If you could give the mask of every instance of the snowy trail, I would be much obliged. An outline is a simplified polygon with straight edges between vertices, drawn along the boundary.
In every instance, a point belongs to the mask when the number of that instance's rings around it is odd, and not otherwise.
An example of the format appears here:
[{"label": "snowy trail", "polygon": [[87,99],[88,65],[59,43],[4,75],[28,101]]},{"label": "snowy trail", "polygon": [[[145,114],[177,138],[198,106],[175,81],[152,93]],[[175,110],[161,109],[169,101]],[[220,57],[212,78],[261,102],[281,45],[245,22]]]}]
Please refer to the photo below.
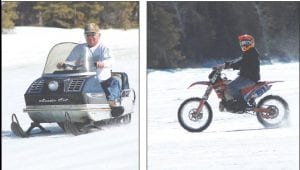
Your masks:
[{"label": "snowy trail", "polygon": [[[2,106],[2,168],[5,170],[67,170],[65,169],[80,170],[110,169],[117,170],[135,170],[139,169],[139,145],[138,130],[139,112],[138,101],[135,107],[135,111],[130,124],[104,127],[103,130],[90,132],[91,133],[75,137],[65,133],[54,123],[43,125],[53,133],[50,134],[36,134],[29,138],[19,138],[14,136],[10,130],[11,114],[16,113],[21,125],[24,129],[29,127],[31,121],[27,114],[22,112],[25,105],[23,95],[31,83],[36,79],[41,76],[46,59],[51,47],[60,42],[84,42],[83,30],[79,29],[68,29],[25,27],[17,27],[15,34],[2,35]],[[111,50],[115,59],[114,71],[123,71],[128,73],[130,86],[135,89],[138,98],[139,96],[138,76],[139,48],[139,31],[135,29],[126,31],[120,30],[103,30],[101,39]]]},{"label": "snowy trail", "polygon": [[[257,120],[255,116],[234,114],[218,111],[218,101],[216,95],[212,94],[208,101],[212,107],[214,116],[211,125],[204,131],[200,133],[190,133],[183,129],[179,124],[177,118],[177,110],[182,102],[189,97],[200,97],[204,94],[205,86],[194,87],[188,90],[186,88],[195,81],[206,80],[210,69],[186,69],[174,71],[151,70],[152,72],[148,73],[148,158],[148,170],[181,170],[208,169],[217,170],[221,169],[228,170],[252,169],[265,170],[295,170],[299,169],[299,77],[299,63],[293,63],[289,64],[283,64],[265,65],[261,67],[262,80],[283,80],[286,82],[274,84],[268,94],[280,95],[289,103],[290,109],[290,126],[274,129],[265,129]],[[227,77],[233,79],[237,73],[236,71],[225,71]]]}]

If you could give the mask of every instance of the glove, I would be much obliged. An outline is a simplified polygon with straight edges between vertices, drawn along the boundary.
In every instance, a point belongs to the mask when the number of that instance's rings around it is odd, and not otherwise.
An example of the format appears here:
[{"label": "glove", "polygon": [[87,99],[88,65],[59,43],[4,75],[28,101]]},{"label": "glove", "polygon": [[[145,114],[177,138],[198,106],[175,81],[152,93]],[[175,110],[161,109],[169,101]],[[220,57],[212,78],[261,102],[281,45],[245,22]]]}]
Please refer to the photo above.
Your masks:
[{"label": "glove", "polygon": [[230,68],[231,63],[229,62],[225,62],[225,66],[224,69],[226,69]]},{"label": "glove", "polygon": [[66,64],[62,62],[60,62],[57,64],[57,68],[60,69],[65,69],[66,68]]}]

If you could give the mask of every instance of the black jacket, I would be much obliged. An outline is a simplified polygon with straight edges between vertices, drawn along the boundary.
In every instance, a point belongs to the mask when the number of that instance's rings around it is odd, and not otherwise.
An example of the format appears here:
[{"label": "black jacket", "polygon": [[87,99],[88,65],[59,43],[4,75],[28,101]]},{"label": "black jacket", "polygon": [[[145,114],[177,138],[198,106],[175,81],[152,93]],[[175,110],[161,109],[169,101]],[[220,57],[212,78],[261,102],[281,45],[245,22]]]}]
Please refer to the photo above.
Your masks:
[{"label": "black jacket", "polygon": [[250,48],[249,50],[244,53],[243,53],[242,57],[236,60],[229,63],[229,67],[234,69],[235,70],[240,70],[240,71],[239,75],[252,80],[252,81],[256,82],[260,80],[260,63],[259,59],[260,57],[256,49],[254,48]]}]

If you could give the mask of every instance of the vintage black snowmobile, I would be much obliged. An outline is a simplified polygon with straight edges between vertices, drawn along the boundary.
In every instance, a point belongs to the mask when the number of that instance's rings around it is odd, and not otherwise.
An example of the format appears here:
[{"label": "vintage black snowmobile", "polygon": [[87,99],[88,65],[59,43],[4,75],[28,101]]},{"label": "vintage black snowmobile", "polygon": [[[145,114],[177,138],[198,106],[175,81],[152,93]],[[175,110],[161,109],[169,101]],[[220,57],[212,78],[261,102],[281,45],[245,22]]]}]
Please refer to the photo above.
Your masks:
[{"label": "vintage black snowmobile", "polygon": [[[134,111],[134,105],[136,97],[134,89],[130,88],[127,74],[123,72],[111,72],[112,76],[116,77],[121,85],[122,90],[118,100],[119,106],[113,107],[112,108],[108,105],[105,93],[101,86],[96,73],[95,63],[90,49],[82,45],[79,49],[79,44],[70,42],[57,44],[50,50],[42,76],[33,82],[29,87],[24,95],[26,106],[22,111],[27,112],[32,121],[30,126],[25,132],[21,127],[17,118],[16,114],[12,114],[11,131],[17,136],[22,137],[26,137],[30,135],[33,128],[38,128],[43,132],[50,132],[41,125],[41,123],[56,123],[66,132],[74,135],[78,135],[89,132],[90,129],[95,128],[99,129],[104,125],[115,123],[129,123],[131,120],[131,115]],[[58,68],[57,63],[61,61],[65,61],[75,48],[78,54],[81,58],[82,63],[65,63],[63,68]]]}]

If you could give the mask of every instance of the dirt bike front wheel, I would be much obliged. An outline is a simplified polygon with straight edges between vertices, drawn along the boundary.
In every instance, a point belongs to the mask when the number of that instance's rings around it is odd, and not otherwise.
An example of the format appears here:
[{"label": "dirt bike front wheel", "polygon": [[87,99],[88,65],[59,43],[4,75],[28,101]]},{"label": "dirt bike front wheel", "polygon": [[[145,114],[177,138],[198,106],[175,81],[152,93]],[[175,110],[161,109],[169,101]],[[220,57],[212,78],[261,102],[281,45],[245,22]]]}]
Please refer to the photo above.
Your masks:
[{"label": "dirt bike front wheel", "polygon": [[209,104],[205,101],[202,109],[198,113],[197,110],[198,106],[199,108],[200,101],[203,99],[197,98],[190,98],[186,100],[180,105],[180,106],[178,110],[178,119],[181,126],[185,129],[190,132],[200,132],[206,129],[210,124],[212,120],[213,114],[212,115],[212,110]]},{"label": "dirt bike front wheel", "polygon": [[270,113],[258,112],[256,113],[258,121],[264,126],[268,128],[273,128],[281,126],[284,123],[288,120],[289,112],[289,108],[287,103],[284,99],[279,96],[272,95],[268,95],[260,100],[257,106],[259,108],[265,108],[270,110]]}]

